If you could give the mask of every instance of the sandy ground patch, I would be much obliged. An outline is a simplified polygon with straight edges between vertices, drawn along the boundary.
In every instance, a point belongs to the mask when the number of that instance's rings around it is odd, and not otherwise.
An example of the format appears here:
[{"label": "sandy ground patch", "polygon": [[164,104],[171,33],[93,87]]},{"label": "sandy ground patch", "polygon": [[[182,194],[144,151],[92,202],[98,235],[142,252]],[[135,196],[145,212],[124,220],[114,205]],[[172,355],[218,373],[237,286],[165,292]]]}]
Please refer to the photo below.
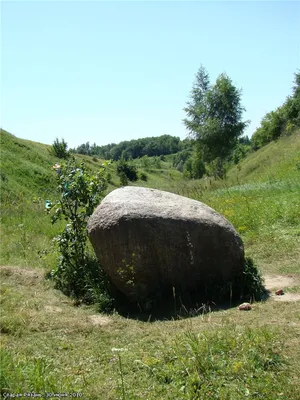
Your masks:
[{"label": "sandy ground patch", "polygon": [[270,296],[276,301],[285,302],[293,302],[300,301],[300,294],[296,293],[285,293],[285,294],[281,296],[274,295]]},{"label": "sandy ground patch", "polygon": [[30,278],[34,278],[36,279],[41,278],[44,276],[45,272],[42,270],[25,267],[11,266],[0,266],[0,270],[2,275],[5,276],[17,275],[26,277]]},{"label": "sandy ground patch", "polygon": [[265,281],[265,288],[271,292],[271,299],[282,302],[293,302],[300,301],[300,294],[298,293],[285,293],[282,295],[275,295],[275,291],[279,289],[283,289],[289,287],[297,286],[298,285],[297,278],[291,276],[277,275],[267,275],[264,277]]},{"label": "sandy ground patch", "polygon": [[95,326],[104,326],[109,324],[113,322],[114,321],[110,318],[105,316],[97,315],[90,315],[88,318],[91,323]]},{"label": "sandy ground patch", "polygon": [[296,280],[295,278],[291,276],[275,275],[266,275],[264,276],[265,282],[265,286],[267,290],[274,290],[283,288],[288,287],[296,286],[297,284]]},{"label": "sandy ground patch", "polygon": [[45,306],[45,311],[52,313],[60,313],[64,310],[60,307],[48,305]]}]

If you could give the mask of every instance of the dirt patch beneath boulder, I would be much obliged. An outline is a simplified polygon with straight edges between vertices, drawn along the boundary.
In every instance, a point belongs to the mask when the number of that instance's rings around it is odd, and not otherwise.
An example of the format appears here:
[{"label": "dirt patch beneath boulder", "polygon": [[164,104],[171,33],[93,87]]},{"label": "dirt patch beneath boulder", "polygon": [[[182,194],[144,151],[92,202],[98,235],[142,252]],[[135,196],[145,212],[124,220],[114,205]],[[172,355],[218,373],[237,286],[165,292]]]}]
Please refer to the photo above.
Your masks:
[{"label": "dirt patch beneath boulder", "polygon": [[89,321],[95,326],[105,326],[113,322],[113,320],[111,318],[99,315],[92,315],[88,317]]},{"label": "dirt patch beneath boulder", "polygon": [[52,313],[60,313],[64,310],[60,307],[48,305],[45,306],[45,311]]},{"label": "dirt patch beneath boulder", "polygon": [[299,280],[295,277],[291,276],[279,275],[264,275],[266,289],[270,292],[270,296],[272,300],[283,302],[295,302],[300,301],[300,293],[287,293],[283,290],[283,295],[275,295],[275,291],[289,287],[293,287],[299,285]]},{"label": "dirt patch beneath boulder", "polygon": [[291,276],[277,275],[265,275],[264,277],[266,289],[271,291],[282,288],[296,286],[297,284],[296,278],[295,278]]},{"label": "dirt patch beneath boulder", "polygon": [[277,301],[286,302],[295,302],[300,301],[300,294],[298,293],[285,293],[285,294],[281,296],[273,295],[272,296],[273,299]]},{"label": "dirt patch beneath boulder", "polygon": [[23,267],[15,266],[0,266],[0,270],[2,275],[5,276],[9,276],[15,274],[17,274],[30,277],[38,278],[43,276],[44,275],[44,271],[40,269],[34,268]]}]

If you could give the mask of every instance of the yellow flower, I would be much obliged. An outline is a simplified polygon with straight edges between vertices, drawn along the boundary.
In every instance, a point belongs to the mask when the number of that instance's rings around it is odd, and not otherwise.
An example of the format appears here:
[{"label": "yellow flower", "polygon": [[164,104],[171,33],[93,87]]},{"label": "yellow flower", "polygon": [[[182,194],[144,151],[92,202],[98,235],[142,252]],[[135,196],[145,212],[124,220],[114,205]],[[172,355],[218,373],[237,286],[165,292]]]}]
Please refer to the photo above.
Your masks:
[{"label": "yellow flower", "polygon": [[242,370],[243,364],[242,362],[235,362],[232,367],[232,372],[234,373],[238,373]]}]

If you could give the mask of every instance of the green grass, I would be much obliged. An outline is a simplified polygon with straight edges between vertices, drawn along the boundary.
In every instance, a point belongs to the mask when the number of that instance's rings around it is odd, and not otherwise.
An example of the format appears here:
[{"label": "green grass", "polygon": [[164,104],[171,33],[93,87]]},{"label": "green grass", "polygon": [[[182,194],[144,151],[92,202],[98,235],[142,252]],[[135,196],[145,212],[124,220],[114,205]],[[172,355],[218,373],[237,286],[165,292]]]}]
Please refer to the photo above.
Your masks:
[{"label": "green grass", "polygon": [[20,139],[1,129],[1,145],[0,149],[1,171],[1,201],[15,201],[20,196],[33,197],[44,196],[53,192],[55,185],[55,178],[52,171],[52,166],[58,160],[49,153],[50,147],[42,144]]},{"label": "green grass", "polygon": [[[272,188],[251,190],[218,191],[205,194],[198,199],[214,208],[228,219],[236,228],[242,237],[248,254],[253,257],[260,263],[271,264],[282,259],[290,260],[291,264],[287,272],[298,272],[300,265],[300,204],[299,200],[300,188],[295,185],[293,188],[274,187]],[[274,272],[281,272],[274,268],[274,264],[269,268]]]},{"label": "green grass", "polygon": [[[238,399],[246,397],[252,399],[297,399],[299,377],[298,350],[294,348],[300,327],[289,323],[297,320],[297,310],[292,311],[286,304],[257,304],[252,312],[242,313],[234,309],[201,315],[187,320],[146,322],[123,318],[115,314],[101,321],[92,307],[73,307],[72,301],[53,289],[51,283],[45,282],[41,270],[6,268],[1,268],[1,277],[4,282],[1,288],[1,335],[2,390],[17,393],[28,391],[44,392],[79,392],[87,399],[134,399],[155,398],[174,399]],[[273,325],[277,315],[280,322]],[[99,321],[95,324],[97,316]]]},{"label": "green grass", "polygon": [[264,182],[281,181],[286,179],[291,180],[295,177],[299,183],[300,161],[300,139],[299,141],[300,130],[293,135],[289,136],[285,136],[276,142],[272,142],[258,151],[252,153],[238,166],[236,166],[229,171],[228,175],[228,179],[231,185],[235,182]]},{"label": "green grass", "polygon": [[[49,216],[44,210],[44,201],[55,197],[55,181],[52,166],[58,160],[49,153],[49,146],[23,140],[1,131],[1,264],[10,267],[0,267],[1,391],[13,393],[35,392],[43,395],[47,392],[80,393],[84,399],[236,399],[299,400],[300,372],[300,302],[269,301],[254,304],[253,311],[241,312],[234,308],[200,314],[193,318],[147,322],[127,318],[114,314],[108,317],[98,314],[93,306],[76,306],[72,300],[53,288],[53,284],[45,279],[45,273],[54,267],[57,255],[53,250],[52,238],[61,230],[61,225],[51,225]],[[148,182],[139,181],[134,184],[167,190],[200,200],[214,208],[226,217],[241,234],[247,254],[253,257],[265,274],[284,274],[294,277],[296,284],[286,289],[286,293],[299,293],[300,263],[300,133],[286,137],[259,150],[228,171],[226,181],[188,181],[167,162],[161,162],[161,168],[150,167],[139,171],[148,174]],[[120,186],[112,164],[110,168],[112,176],[108,191]],[[78,156],[94,169],[102,163],[89,157]]]}]

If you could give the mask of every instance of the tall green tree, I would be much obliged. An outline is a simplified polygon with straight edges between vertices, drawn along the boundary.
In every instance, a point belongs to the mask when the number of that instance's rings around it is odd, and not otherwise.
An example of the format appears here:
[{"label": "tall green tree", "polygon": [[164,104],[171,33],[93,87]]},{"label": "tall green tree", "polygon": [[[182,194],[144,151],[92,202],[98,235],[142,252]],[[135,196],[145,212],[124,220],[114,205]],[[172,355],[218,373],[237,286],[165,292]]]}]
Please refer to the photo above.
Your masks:
[{"label": "tall green tree", "polygon": [[203,66],[201,66],[196,75],[195,81],[192,88],[190,96],[192,101],[187,102],[187,107],[184,108],[184,110],[187,114],[188,118],[184,119],[184,123],[188,129],[192,134],[198,131],[200,127],[204,125],[208,110],[206,108],[206,103],[205,99],[210,86],[209,76],[207,72]]},{"label": "tall green tree", "polygon": [[210,85],[209,80],[209,75],[202,65],[197,74],[191,93],[191,100],[184,109],[188,116],[183,121],[190,133],[197,141],[198,154],[202,154],[203,160],[208,162],[212,161],[219,157],[222,161],[230,154],[248,123],[242,121],[242,116],[244,109],[241,105],[241,91],[234,86],[231,79],[224,73],[219,75],[214,85]]}]

